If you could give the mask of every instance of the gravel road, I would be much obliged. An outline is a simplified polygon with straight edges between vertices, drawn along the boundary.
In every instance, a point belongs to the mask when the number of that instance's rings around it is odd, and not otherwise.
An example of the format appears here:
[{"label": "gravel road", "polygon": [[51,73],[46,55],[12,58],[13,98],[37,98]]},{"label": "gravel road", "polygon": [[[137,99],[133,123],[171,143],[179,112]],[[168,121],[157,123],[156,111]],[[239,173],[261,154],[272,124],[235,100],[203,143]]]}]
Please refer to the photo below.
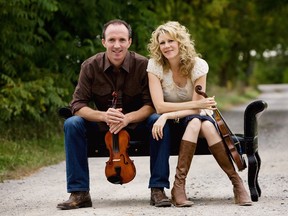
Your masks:
[{"label": "gravel road", "polygon": [[[274,216],[287,215],[288,209],[288,156],[287,152],[288,112],[288,85],[263,85],[259,86],[262,92],[259,98],[265,100],[268,104],[268,108],[259,119],[259,153],[262,160],[262,164],[259,175],[259,183],[262,190],[262,196],[250,207],[241,207],[233,204],[233,197],[232,186],[227,177],[219,167],[211,155],[194,157],[187,181],[187,189],[188,195],[196,204],[190,208],[157,208],[149,205],[150,192],[147,187],[149,176],[149,157],[133,157],[137,172],[135,179],[127,185],[113,185],[106,180],[104,173],[106,158],[90,158],[91,198],[92,196],[93,207],[66,211],[56,209],[56,204],[67,199],[65,173],[65,161],[53,166],[46,167],[31,176],[18,180],[10,180],[0,184],[0,216],[7,216],[66,216],[82,215],[137,216],[172,215],[176,216],[191,215],[195,216],[226,215],[233,215]],[[234,132],[243,133],[243,121],[244,105],[222,114]],[[173,183],[177,158],[173,156],[170,160],[171,168],[171,181]],[[247,169],[239,173],[245,183],[248,190],[247,177]],[[170,190],[165,191],[170,198]]]}]

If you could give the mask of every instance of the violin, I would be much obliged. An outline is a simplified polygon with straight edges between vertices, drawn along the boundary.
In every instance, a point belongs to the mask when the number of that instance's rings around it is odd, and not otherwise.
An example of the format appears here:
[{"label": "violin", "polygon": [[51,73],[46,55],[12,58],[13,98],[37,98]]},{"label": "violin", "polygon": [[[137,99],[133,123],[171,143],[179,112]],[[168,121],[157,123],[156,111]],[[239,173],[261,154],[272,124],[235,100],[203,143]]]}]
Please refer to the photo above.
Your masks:
[{"label": "violin", "polygon": [[[247,167],[245,161],[241,155],[239,153],[235,147],[236,145],[240,146],[240,142],[236,136],[232,133],[228,126],[223,117],[218,109],[216,109],[214,113],[216,113],[214,117],[218,127],[219,131],[220,134],[229,151],[228,151],[230,156],[235,163],[239,171],[243,170]],[[202,86],[198,84],[195,88],[196,93],[206,98],[208,97],[206,93],[202,91]],[[235,141],[234,141],[232,137],[234,137]]]},{"label": "violin", "polygon": [[[109,131],[106,133],[105,138],[106,147],[109,151],[110,155],[109,159],[106,163],[105,172],[106,177],[108,181],[114,184],[122,184],[127,183],[133,180],[136,174],[136,169],[133,161],[129,157],[127,150],[129,146],[130,137],[128,132],[123,129],[117,134],[113,134]],[[116,109],[117,99],[117,92],[112,93],[113,98],[112,103],[112,107]]]}]

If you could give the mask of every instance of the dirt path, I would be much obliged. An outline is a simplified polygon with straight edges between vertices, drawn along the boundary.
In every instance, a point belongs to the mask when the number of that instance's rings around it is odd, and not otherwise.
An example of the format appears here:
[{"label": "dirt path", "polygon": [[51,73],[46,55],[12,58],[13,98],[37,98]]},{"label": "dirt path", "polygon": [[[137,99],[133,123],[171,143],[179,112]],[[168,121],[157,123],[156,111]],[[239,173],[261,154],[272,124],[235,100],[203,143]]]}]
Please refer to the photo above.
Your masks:
[{"label": "dirt path", "polygon": [[[187,181],[187,190],[189,197],[194,200],[195,204],[192,208],[157,208],[149,205],[150,192],[147,187],[149,176],[149,157],[133,157],[137,170],[137,174],[134,180],[130,183],[122,186],[109,183],[105,178],[104,173],[106,158],[90,158],[91,192],[93,207],[76,210],[64,211],[56,209],[57,203],[67,199],[65,173],[65,162],[41,169],[38,173],[24,179],[8,181],[0,184],[0,216],[48,216],[83,215],[136,216],[172,215],[176,216],[191,215],[199,216],[222,215],[233,215],[274,216],[287,215],[288,207],[288,159],[287,155],[288,107],[288,85],[264,85],[260,87],[263,93],[258,97],[268,102],[268,110],[259,118],[259,152],[262,160],[262,164],[259,176],[259,181],[262,191],[262,196],[250,207],[242,207],[232,204],[233,199],[232,185],[219,167],[211,155],[203,156],[195,156]],[[243,132],[243,107],[237,107],[230,112],[224,114],[225,118],[233,131]],[[173,183],[177,158],[172,156],[170,160],[171,168],[170,181]],[[247,187],[247,169],[240,173]],[[170,198],[170,190],[165,191]]]}]

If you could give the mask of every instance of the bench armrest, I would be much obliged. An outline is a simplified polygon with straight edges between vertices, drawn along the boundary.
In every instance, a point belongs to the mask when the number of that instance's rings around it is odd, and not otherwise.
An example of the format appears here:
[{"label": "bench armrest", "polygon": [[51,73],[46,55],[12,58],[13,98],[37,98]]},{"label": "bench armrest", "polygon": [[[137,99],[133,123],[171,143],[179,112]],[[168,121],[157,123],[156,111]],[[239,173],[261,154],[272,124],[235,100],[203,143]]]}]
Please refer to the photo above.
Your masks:
[{"label": "bench armrest", "polygon": [[247,154],[251,154],[255,153],[258,149],[258,119],[268,106],[266,102],[262,100],[258,100],[253,102],[252,102],[246,107],[244,115],[244,133],[245,147],[245,151]]},{"label": "bench armrest", "polygon": [[58,115],[63,118],[66,119],[71,117],[72,115],[71,109],[68,107],[61,107],[58,111]]}]

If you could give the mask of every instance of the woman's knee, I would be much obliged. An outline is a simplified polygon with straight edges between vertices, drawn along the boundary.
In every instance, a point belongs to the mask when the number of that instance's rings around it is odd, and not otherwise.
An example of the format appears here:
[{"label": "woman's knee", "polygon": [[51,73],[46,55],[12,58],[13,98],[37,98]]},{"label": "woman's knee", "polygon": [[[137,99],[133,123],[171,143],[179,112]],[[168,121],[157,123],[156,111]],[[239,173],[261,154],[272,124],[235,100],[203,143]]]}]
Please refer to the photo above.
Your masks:
[{"label": "woman's knee", "polygon": [[192,120],[188,122],[186,129],[187,131],[187,129],[191,131],[198,131],[198,133],[201,127],[201,120],[197,119],[199,118],[195,118],[193,119]]},{"label": "woman's knee", "polygon": [[215,125],[209,121],[206,121],[202,122],[201,126],[201,130],[204,135],[206,136],[204,137],[216,135],[218,134],[218,130],[217,132]]},{"label": "woman's knee", "polygon": [[201,129],[205,130],[209,130],[210,129],[211,131],[212,128],[216,129],[214,125],[215,124],[213,124],[209,121],[203,121],[201,125]]}]

